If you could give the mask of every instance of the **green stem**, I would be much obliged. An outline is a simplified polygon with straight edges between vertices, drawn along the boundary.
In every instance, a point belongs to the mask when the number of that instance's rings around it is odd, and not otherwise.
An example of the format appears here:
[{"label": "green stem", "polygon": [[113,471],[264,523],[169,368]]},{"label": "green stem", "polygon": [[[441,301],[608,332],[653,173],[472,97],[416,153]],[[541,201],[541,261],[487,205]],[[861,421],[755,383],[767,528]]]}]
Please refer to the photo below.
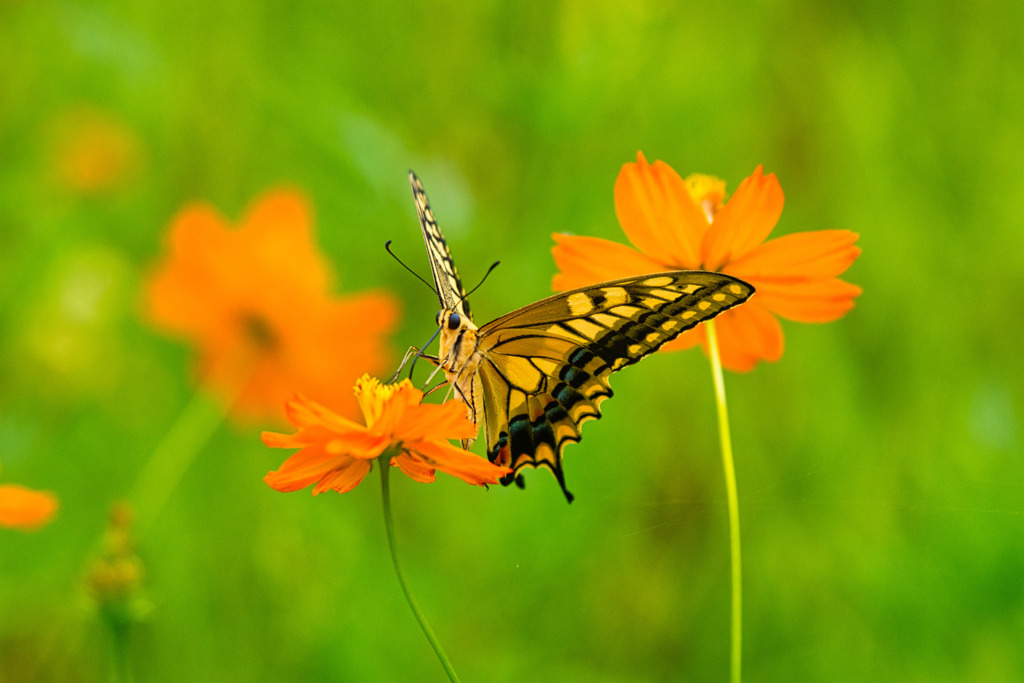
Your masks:
[{"label": "green stem", "polygon": [[391,468],[390,461],[394,454],[390,449],[378,458],[378,464],[381,474],[381,488],[385,529],[391,556],[395,572],[407,601],[422,630],[435,652],[450,681],[455,682],[459,680],[439,641],[431,628],[412,594],[400,565],[398,558],[390,496],[389,472]]},{"label": "green stem", "polygon": [[724,381],[716,331],[714,321],[707,321],[705,325],[709,346],[709,353],[715,389],[719,430],[727,495],[730,537],[732,598],[731,637],[731,683],[741,683],[742,611],[742,586],[741,555],[738,497]]},{"label": "green stem", "polygon": [[135,511],[134,534],[137,540],[142,538],[178,485],[189,467],[223,421],[231,403],[206,395],[201,389],[194,396],[183,412],[155,449],[129,497]]},{"label": "green stem", "polygon": [[110,674],[110,683],[132,683],[133,677],[129,658],[128,635],[130,624],[126,623],[118,623],[117,618],[108,616],[108,628],[110,633],[112,648],[112,664]]}]

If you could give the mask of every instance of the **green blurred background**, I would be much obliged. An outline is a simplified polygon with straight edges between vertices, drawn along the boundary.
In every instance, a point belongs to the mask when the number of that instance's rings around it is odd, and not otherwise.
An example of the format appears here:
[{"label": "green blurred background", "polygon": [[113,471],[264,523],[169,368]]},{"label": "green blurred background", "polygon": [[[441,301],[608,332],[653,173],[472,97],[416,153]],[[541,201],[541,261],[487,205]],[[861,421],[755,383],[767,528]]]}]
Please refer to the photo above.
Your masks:
[{"label": "green blurred background", "polygon": [[[318,242],[334,263],[340,292],[385,286],[401,296],[405,313],[394,348],[423,343],[431,331],[437,301],[382,251],[384,239],[423,273],[426,266],[405,172],[421,174],[466,280],[475,281],[494,259],[503,263],[473,299],[479,323],[549,294],[553,230],[622,239],[611,194],[617,171],[640,150],[686,173],[713,172],[734,186],[760,162],[779,176],[788,201],[776,233],[843,228],[860,232],[863,255],[845,277],[865,292],[844,320],[823,326],[787,324],[783,360],[728,379],[740,489],[745,579],[745,673],[748,681],[1024,681],[1024,467],[1021,429],[1024,272],[1024,13],[1015,1],[958,4],[785,2],[752,4],[413,2],[65,2],[6,0],[0,9],[0,481],[56,491],[63,505],[54,523],[33,534],[0,529],[0,681],[103,681],[109,676],[108,636],[81,586],[113,502],[127,495],[155,447],[191,399],[191,350],[152,331],[140,317],[140,288],[160,254],[168,221],[185,202],[206,199],[234,220],[260,192],[283,183],[305,189],[315,206]],[[617,397],[566,456],[567,478],[578,500],[569,507],[547,472],[527,473],[527,489],[478,489],[444,476],[431,487],[395,479],[399,542],[411,583],[463,680],[724,680],[728,673],[729,565],[724,495],[709,368],[699,351],[658,356],[614,378]],[[405,605],[386,554],[376,477],[346,496],[275,493],[260,478],[285,456],[258,443],[259,425],[226,425],[199,455],[139,548],[151,612],[130,634],[137,681],[443,680],[443,674]],[[107,142],[97,171],[79,147],[83,127]]]}]

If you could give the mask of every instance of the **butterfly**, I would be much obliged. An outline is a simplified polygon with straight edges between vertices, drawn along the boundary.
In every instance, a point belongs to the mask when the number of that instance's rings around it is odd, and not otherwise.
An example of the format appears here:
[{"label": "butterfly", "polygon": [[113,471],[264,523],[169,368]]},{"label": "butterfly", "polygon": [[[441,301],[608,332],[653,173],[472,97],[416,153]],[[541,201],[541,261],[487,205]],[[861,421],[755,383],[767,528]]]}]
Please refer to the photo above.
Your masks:
[{"label": "butterfly", "polygon": [[[753,286],[724,274],[699,271],[673,271],[623,278],[557,294],[519,309],[479,327],[474,324],[467,298],[445,238],[435,219],[420,179],[410,170],[409,178],[436,290],[442,309],[436,316],[440,336],[438,357],[422,356],[442,369],[456,395],[467,405],[469,419],[479,426],[483,422],[488,460],[513,470],[500,481],[524,486],[520,472],[527,467],[545,467],[553,473],[570,504],[574,498],[566,487],[563,469],[563,452],[567,444],[580,441],[582,422],[601,417],[600,404],[613,394],[609,384],[609,375],[648,356],[681,333],[748,299],[755,292]],[[466,449],[473,443],[471,439],[462,442]]]}]

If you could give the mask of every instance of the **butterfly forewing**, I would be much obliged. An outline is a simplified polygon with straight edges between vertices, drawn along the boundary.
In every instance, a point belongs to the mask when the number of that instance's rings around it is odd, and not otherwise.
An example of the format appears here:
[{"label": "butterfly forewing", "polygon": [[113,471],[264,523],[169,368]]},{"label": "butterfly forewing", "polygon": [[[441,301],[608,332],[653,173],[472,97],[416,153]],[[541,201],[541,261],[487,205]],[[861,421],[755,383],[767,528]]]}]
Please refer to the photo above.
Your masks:
[{"label": "butterfly forewing", "polygon": [[427,197],[421,182],[414,172],[409,170],[409,179],[437,293],[443,309],[456,312],[471,320],[469,305],[456,268],[445,239],[436,222]]},{"label": "butterfly forewing", "polygon": [[749,298],[754,288],[724,274],[694,271],[677,271],[622,279],[559,294],[513,312],[480,328],[480,347],[483,357],[478,372],[484,392],[487,451],[491,460],[514,469],[504,483],[512,481],[524,467],[547,467],[565,490],[561,456],[566,445],[581,440],[580,427],[585,420],[600,418],[600,404],[613,394],[608,381],[610,374],[642,359],[684,331]]}]

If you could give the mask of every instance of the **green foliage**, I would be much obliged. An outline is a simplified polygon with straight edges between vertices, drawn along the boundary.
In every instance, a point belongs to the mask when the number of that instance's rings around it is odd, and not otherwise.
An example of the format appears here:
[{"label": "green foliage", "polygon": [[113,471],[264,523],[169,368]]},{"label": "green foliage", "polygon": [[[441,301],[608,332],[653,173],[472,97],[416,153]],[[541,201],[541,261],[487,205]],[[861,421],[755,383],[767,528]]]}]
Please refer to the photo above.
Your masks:
[{"label": "green foliage", "polygon": [[[394,346],[424,343],[430,332],[437,301],[383,253],[383,240],[423,273],[427,269],[405,173],[410,166],[422,177],[468,284],[498,258],[503,264],[473,299],[481,323],[549,293],[551,231],[621,238],[611,199],[615,175],[636,153],[728,179],[730,190],[759,163],[778,174],[788,200],[777,233],[836,228],[859,231],[864,254],[846,276],[865,292],[844,320],[824,326],[786,324],[786,355],[746,376],[727,375],[739,481],[745,575],[745,672],[751,680],[1024,680],[1024,486],[1020,301],[1024,300],[1021,157],[1024,152],[1024,16],[1017,2],[925,6],[914,3],[702,3],[496,3],[67,2],[14,0],[0,5],[0,480],[57,492],[63,505],[54,523],[33,535],[0,529],[0,681],[100,681],[110,665],[105,631],[82,585],[113,502],[123,498],[193,393],[189,351],[149,330],[140,315],[140,290],[177,208],[201,198],[235,219],[259,192],[282,183],[303,188],[314,200],[318,241],[335,265],[339,292],[386,287],[402,296],[406,315]],[[397,477],[393,489],[400,554],[420,603],[464,680],[723,680],[728,668],[729,569],[724,496],[708,364],[693,351],[655,357],[613,379],[616,396],[565,457],[572,507],[546,472],[528,473],[526,489],[474,489],[449,478],[428,487]],[[130,656],[138,681],[442,680],[443,674],[401,597],[385,545],[376,475],[345,496],[275,493],[260,478],[283,458],[258,442],[259,424],[223,428],[197,458],[139,548],[151,610],[130,634]],[[61,170],[81,115],[113,121],[127,138],[117,175],[99,188],[75,190]]]}]

